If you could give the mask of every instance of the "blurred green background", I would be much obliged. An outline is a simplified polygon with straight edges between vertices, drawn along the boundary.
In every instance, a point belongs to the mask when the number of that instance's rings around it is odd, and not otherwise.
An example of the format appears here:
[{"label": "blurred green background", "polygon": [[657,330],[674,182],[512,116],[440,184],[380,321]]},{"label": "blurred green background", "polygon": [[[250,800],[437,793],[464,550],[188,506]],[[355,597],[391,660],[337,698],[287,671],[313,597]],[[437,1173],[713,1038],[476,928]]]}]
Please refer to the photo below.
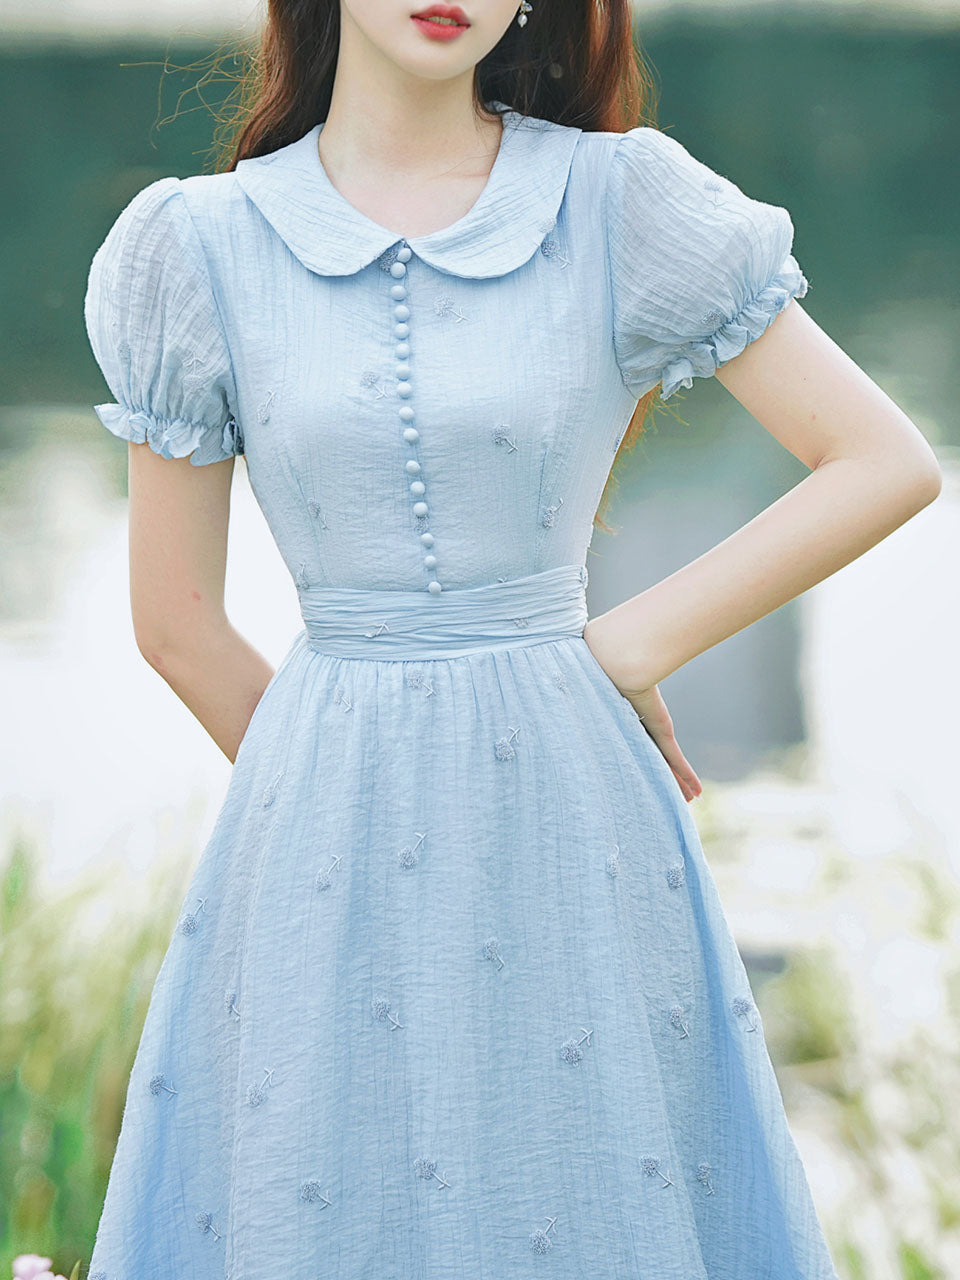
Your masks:
[{"label": "blurred green background", "polygon": [[[789,208],[797,231],[794,250],[812,286],[803,306],[922,428],[943,461],[948,481],[938,509],[837,577],[677,672],[663,686],[685,750],[706,783],[694,814],[761,1006],[781,1087],[839,1269],[845,1280],[939,1280],[960,1275],[960,1127],[955,1114],[960,991],[955,741],[945,712],[956,689],[956,556],[960,378],[959,235],[960,24],[923,22],[908,5],[873,22],[870,11],[722,5],[639,14],[637,34],[659,81],[659,124],[751,195]],[[214,106],[230,86],[219,80],[197,89],[215,44],[129,36],[109,41],[21,38],[0,53],[0,125],[6,182],[0,217],[4,285],[0,299],[0,514],[8,546],[0,570],[0,693],[11,717],[2,756],[5,852],[0,863],[0,1274],[18,1252],[48,1253],[62,1273],[89,1255],[149,992],[227,774],[214,748],[138,662],[129,636],[121,553],[126,446],[104,433],[89,406],[109,397],[85,340],[81,303],[90,258],[123,204],[154,177],[209,171]],[[612,535],[593,539],[591,614],[635,593],[717,541],[806,474],[718,385],[704,382],[680,401],[681,422],[665,415],[622,469]],[[894,683],[913,681],[912,751],[882,706]],[[236,585],[234,618],[262,626],[264,585],[280,563],[264,561],[261,593]],[[265,546],[248,493],[238,494],[239,537]],[[182,775],[164,774],[167,758],[186,762]],[[278,659],[282,636],[262,636]]]}]

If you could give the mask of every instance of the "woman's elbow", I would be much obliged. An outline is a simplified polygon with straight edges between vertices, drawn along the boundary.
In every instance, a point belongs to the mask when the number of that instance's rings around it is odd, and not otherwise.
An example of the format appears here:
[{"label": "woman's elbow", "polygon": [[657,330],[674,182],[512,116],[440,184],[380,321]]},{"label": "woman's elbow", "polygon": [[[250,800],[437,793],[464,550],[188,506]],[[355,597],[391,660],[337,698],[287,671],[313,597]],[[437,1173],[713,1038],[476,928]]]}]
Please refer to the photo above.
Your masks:
[{"label": "woman's elbow", "polygon": [[941,465],[933,449],[925,442],[925,447],[916,458],[905,461],[901,476],[901,483],[917,512],[935,500],[942,491],[943,477]]},{"label": "woman's elbow", "polygon": [[154,619],[147,619],[135,613],[133,617],[133,626],[135,641],[140,654],[151,667],[162,675],[168,673],[176,664],[187,646],[188,636],[174,625],[159,623]]},{"label": "woman's elbow", "polygon": [[141,607],[132,609],[133,631],[137,647],[144,660],[161,675],[165,676],[188,667],[198,654],[210,648],[213,634],[225,619],[204,614],[185,618],[174,611],[158,612],[155,608],[145,609]]}]

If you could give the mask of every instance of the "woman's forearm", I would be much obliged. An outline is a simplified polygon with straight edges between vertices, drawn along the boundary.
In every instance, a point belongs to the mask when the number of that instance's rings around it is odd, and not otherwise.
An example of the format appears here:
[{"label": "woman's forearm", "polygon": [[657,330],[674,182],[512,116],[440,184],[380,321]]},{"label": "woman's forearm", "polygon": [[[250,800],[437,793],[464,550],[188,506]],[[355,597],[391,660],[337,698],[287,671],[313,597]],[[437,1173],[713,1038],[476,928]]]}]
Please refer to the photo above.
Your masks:
[{"label": "woman's forearm", "polygon": [[274,671],[270,664],[222,616],[203,621],[181,634],[166,632],[161,643],[151,644],[149,636],[137,634],[138,646],[145,659],[162,677],[203,726],[232,763],[252,715]]},{"label": "woman's forearm", "polygon": [[857,558],[933,500],[940,491],[940,473],[934,457],[913,449],[898,459],[837,458],[826,461],[741,528],[695,560],[648,589],[588,622],[584,635],[597,658],[625,694],[651,687],[694,657],[746,627]]}]

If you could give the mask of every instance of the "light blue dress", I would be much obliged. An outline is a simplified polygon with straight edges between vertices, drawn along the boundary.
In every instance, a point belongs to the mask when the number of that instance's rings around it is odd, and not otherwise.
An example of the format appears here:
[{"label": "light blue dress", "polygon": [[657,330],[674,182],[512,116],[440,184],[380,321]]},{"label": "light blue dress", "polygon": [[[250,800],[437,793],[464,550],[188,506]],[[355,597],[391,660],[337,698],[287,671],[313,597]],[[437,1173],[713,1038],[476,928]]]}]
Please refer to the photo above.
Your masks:
[{"label": "light blue dress", "polygon": [[591,521],[636,399],[662,379],[667,396],[742,352],[808,284],[794,257],[788,211],[751,199],[661,131],[586,132],[508,111],[497,161],[476,204],[448,228],[407,240],[362,215],[330,184],[317,155],[318,130],[228,173],[162,178],[139,191],[119,215],[92,262],[84,310],[90,341],[115,401],[95,408],[114,434],[200,466],[244,454],[252,487],[297,587],[304,622],[252,715],[214,831],[199,860],[156,981],[132,1073],[90,1272],[91,1280],[516,1280],[539,1276],[642,1280],[836,1280],[744,971],[687,805],[664,758],[582,639]]}]

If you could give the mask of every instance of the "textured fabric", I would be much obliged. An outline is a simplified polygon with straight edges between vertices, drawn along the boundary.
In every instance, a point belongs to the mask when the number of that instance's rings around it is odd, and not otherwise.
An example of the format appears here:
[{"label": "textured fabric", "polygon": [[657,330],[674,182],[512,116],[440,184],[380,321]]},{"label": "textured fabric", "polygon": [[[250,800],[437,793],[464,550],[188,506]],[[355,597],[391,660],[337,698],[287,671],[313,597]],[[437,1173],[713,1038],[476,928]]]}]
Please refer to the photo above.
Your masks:
[{"label": "textured fabric", "polygon": [[90,1280],[315,1280],[517,1280],[537,1274],[628,1280],[835,1280],[746,976],[686,803],[666,762],[583,639],[591,522],[617,447],[644,382],[707,375],[759,333],[806,284],[791,259],[786,213],[747,199],[656,132],[583,133],[510,112],[489,183],[471,210],[447,229],[408,240],[355,211],[325,177],[311,132],[229,174],[160,179],[130,200],[93,261],[85,306],[90,338],[117,404],[97,408],[109,430],[204,465],[243,451],[252,486],[295,583],[304,621],[253,713],[213,832],[194,871],[145,1016],[91,1265]]},{"label": "textured fabric", "polygon": [[747,197],[734,183],[697,160],[675,139],[647,126],[625,132],[617,146],[610,167],[608,201],[617,357],[627,385],[639,397],[662,381],[665,400],[681,386],[691,388],[693,376],[709,376],[758,337],[792,298],[805,296],[808,284],[791,252],[794,230],[788,210]]},{"label": "textured fabric", "polygon": [[91,265],[85,302],[85,319],[91,346],[116,402],[94,406],[101,421],[114,434],[135,443],[148,442],[153,451],[168,458],[189,456],[196,465],[223,460],[242,451],[242,438],[235,416],[236,391],[229,350],[210,285],[203,250],[176,178],[166,177],[155,182],[136,195],[110,230]]}]

